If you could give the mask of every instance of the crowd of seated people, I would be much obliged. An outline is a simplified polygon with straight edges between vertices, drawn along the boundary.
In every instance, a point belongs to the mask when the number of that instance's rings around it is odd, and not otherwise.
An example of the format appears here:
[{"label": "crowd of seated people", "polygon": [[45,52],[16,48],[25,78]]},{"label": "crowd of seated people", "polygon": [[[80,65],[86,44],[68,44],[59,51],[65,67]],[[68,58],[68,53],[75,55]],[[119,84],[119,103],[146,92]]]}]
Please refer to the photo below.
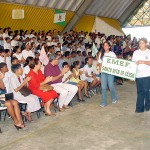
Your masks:
[{"label": "crowd of seated people", "polygon": [[[8,113],[12,118],[16,127],[20,128],[24,127],[20,119],[20,111],[18,107],[17,108],[18,103],[27,103],[27,109],[22,113],[28,121],[32,121],[31,113],[36,111],[41,108],[41,104],[39,99],[42,101],[45,115],[53,117],[57,115],[51,111],[50,107],[53,101],[58,97],[58,101],[57,105],[60,112],[64,112],[65,110],[70,108],[69,105],[75,95],[77,95],[78,102],[85,102],[84,97],[89,98],[96,95],[97,89],[100,85],[100,68],[98,62],[99,55],[105,41],[109,42],[111,46],[111,50],[115,52],[118,58],[123,58],[127,59],[131,57],[133,53],[137,46],[137,41],[135,38],[132,42],[130,36],[124,36],[126,37],[112,35],[107,38],[105,34],[97,33],[77,32],[72,30],[61,35],[59,31],[54,30],[50,30],[46,32],[42,31],[35,32],[34,30],[28,31],[18,30],[12,31],[10,27],[6,28],[0,28],[0,71],[3,76],[0,80],[1,86],[0,87],[1,93],[8,93],[12,92],[15,100],[6,101],[4,106],[7,106]],[[97,56],[92,57],[92,43],[96,43],[95,44],[98,50]],[[27,95],[23,95],[21,91],[23,89],[28,89],[31,93]],[[81,93],[83,89],[84,93]]]}]

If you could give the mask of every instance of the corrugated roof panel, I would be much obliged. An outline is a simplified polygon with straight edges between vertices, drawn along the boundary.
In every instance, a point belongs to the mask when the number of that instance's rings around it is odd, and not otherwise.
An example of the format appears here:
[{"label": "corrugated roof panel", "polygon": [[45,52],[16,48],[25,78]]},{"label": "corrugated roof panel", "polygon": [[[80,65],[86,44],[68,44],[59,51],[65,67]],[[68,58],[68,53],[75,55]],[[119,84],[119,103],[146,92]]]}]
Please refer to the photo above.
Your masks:
[{"label": "corrugated roof panel", "polygon": [[86,14],[89,14],[98,16],[102,16],[112,18],[118,19],[129,5],[134,1],[132,0],[94,0],[91,6],[87,9]]},{"label": "corrugated roof panel", "polygon": [[73,4],[74,4],[75,1],[73,0],[69,0],[64,7],[64,10],[69,10],[70,11],[69,7]]},{"label": "corrugated roof panel", "polygon": [[60,9],[61,9],[62,5],[64,4],[64,0],[62,0],[57,4],[57,8]]},{"label": "corrugated roof panel", "polygon": [[116,18],[119,18],[130,5],[132,4],[133,0],[126,0],[126,3],[123,5],[122,6],[119,11],[118,10],[116,14],[114,14],[115,19]]},{"label": "corrugated roof panel", "polygon": [[53,8],[53,6],[56,1],[57,0],[50,0],[47,6],[47,7],[52,8]]},{"label": "corrugated roof panel", "polygon": [[74,3],[73,8],[72,6],[71,11],[75,11],[80,7],[84,0],[75,0]]}]

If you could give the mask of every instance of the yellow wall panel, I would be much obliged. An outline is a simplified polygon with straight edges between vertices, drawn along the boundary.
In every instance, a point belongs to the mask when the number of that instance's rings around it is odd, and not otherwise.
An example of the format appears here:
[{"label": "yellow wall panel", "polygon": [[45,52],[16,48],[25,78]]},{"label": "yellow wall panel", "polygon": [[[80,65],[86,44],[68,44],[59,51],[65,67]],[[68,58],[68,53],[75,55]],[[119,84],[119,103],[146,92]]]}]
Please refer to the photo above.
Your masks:
[{"label": "yellow wall panel", "polygon": [[[14,30],[21,29],[25,30],[29,30],[34,29],[35,31],[42,30],[48,31],[49,30],[55,29],[61,31],[62,31],[64,27],[53,23],[54,17],[54,10],[52,10],[44,8],[39,8],[28,6],[18,5],[16,4],[0,3],[0,27],[4,28],[7,27],[11,27],[13,31]],[[12,17],[12,10],[15,9],[24,9],[24,15],[25,15],[24,19],[17,20],[13,20]],[[66,12],[66,23],[70,20],[73,15],[73,13],[71,12]]]},{"label": "yellow wall panel", "polygon": [[118,21],[114,19],[102,17],[98,17],[105,22],[119,31],[123,33],[122,29]]},{"label": "yellow wall panel", "polygon": [[88,31],[86,32],[91,32],[92,30],[95,18],[94,16],[84,15],[83,15],[80,20],[74,28],[74,30],[78,32],[81,31],[86,31],[84,32]]}]

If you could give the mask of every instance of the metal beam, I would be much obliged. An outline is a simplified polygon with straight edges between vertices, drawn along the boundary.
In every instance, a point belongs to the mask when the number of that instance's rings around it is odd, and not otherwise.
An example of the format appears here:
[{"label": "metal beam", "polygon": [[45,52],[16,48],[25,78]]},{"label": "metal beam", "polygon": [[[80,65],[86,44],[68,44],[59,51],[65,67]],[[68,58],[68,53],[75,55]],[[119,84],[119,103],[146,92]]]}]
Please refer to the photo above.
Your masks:
[{"label": "metal beam", "polygon": [[127,22],[130,17],[136,12],[138,11],[140,7],[144,4],[145,0],[134,0],[130,5],[121,16],[118,20],[120,22],[121,26],[124,26]]},{"label": "metal beam", "polygon": [[63,33],[70,30],[74,28],[74,27],[80,19],[90,5],[92,4],[93,0],[84,0],[80,7],[76,10],[73,16],[66,26],[65,27],[62,32]]}]

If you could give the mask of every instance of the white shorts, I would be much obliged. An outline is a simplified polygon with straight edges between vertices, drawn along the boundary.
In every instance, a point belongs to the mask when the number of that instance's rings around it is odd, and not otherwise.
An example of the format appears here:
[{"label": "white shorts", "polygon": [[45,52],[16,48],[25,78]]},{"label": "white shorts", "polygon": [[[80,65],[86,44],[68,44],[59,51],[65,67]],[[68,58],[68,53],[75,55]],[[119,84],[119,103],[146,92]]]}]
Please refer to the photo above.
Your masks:
[{"label": "white shorts", "polygon": [[92,78],[88,78],[88,76],[85,80],[90,83],[95,79]]}]

